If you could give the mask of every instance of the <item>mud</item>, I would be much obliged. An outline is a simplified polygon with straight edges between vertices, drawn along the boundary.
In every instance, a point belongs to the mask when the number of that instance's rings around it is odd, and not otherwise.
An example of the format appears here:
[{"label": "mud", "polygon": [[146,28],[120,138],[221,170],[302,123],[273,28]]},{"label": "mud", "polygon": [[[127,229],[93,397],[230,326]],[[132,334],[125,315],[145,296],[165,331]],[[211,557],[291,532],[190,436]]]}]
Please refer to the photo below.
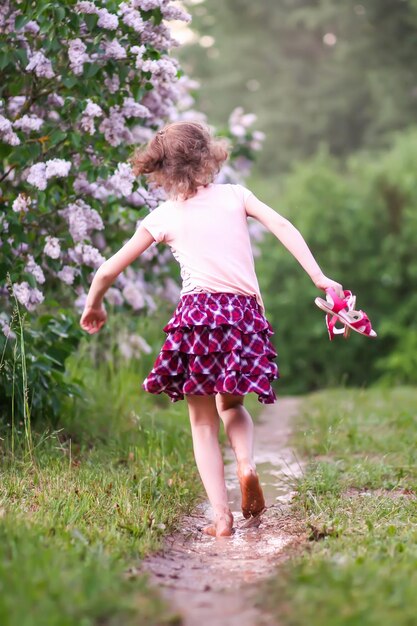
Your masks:
[{"label": "mud", "polygon": [[166,539],[163,550],[150,556],[143,562],[143,566],[172,608],[178,613],[184,626],[203,626],[217,624],[224,626],[250,626],[275,624],[257,603],[256,584],[271,575],[278,564],[288,557],[294,548],[305,541],[305,527],[290,511],[289,504],[294,493],[295,481],[302,469],[299,461],[288,446],[291,422],[298,409],[298,399],[285,398],[265,408],[255,429],[255,459],[265,496],[267,509],[258,520],[245,520],[240,509],[240,492],[235,463],[230,452],[227,453],[226,477],[230,504],[235,520],[235,533],[230,537],[214,538],[202,533],[201,528],[211,521],[209,503],[202,503],[192,514],[183,519],[180,531]]}]

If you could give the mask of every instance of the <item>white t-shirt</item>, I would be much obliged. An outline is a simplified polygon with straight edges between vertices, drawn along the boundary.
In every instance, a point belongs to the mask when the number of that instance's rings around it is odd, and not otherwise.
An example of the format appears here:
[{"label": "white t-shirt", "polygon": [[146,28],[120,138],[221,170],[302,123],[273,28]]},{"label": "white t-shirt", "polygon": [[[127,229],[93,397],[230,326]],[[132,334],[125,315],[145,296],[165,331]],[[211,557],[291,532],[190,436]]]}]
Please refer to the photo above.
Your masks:
[{"label": "white t-shirt", "polygon": [[196,195],[184,201],[169,200],[161,204],[144,218],[141,223],[157,242],[163,242],[170,246],[171,250],[181,269],[182,286],[181,295],[198,292],[229,292],[255,296],[263,311],[264,307],[254,266],[254,262],[248,229],[245,201],[252,192],[240,185],[212,183],[206,187],[200,187]]}]

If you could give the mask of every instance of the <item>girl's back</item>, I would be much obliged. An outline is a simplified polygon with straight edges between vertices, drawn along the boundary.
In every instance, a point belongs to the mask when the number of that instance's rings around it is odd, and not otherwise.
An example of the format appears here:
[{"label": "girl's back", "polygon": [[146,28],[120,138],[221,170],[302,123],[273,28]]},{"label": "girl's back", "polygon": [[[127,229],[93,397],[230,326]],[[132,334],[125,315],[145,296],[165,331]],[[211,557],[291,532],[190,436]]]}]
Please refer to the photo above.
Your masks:
[{"label": "girl's back", "polygon": [[181,294],[205,291],[238,293],[255,296],[263,309],[263,305],[256,275],[248,228],[245,201],[252,193],[240,185],[212,184],[200,186],[194,196],[185,200],[168,200],[146,216],[142,223],[157,242],[164,242],[170,246],[174,256],[180,265],[183,284]]}]

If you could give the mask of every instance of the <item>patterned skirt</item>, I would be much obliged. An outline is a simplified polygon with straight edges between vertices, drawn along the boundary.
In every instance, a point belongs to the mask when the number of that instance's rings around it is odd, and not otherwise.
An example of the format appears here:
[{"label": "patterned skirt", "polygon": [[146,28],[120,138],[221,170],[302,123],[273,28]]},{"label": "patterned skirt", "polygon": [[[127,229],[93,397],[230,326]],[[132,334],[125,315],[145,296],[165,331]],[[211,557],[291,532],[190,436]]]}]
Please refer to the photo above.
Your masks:
[{"label": "patterned skirt", "polygon": [[163,329],[167,336],[151,371],[142,385],[145,390],[154,394],[167,393],[173,403],[188,394],[203,395],[214,395],[218,393],[228,393],[242,396],[251,392],[257,393],[259,402],[266,404],[275,402],[276,396],[270,382],[279,377],[278,367],[274,360],[277,353],[270,339],[273,332],[271,325],[266,319],[255,297],[231,293],[204,293],[183,294],[172,317]]}]

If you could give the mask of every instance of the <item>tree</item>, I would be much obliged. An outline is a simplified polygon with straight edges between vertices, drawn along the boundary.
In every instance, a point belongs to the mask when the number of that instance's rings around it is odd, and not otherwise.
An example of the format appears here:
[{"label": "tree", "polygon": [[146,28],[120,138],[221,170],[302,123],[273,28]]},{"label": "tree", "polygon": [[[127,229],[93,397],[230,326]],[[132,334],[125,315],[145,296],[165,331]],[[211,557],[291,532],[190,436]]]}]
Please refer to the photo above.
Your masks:
[{"label": "tree", "polygon": [[322,143],[328,145],[332,154],[343,157],[365,146],[376,147],[387,144],[390,133],[416,122],[417,20],[417,5],[415,1],[370,0],[363,4],[347,0],[335,3],[330,0],[267,0],[258,3],[247,0],[211,0],[192,8],[194,27],[200,31],[200,45],[183,48],[180,53],[181,63],[202,82],[201,107],[216,123],[224,118],[227,110],[237,102],[258,115],[260,128],[267,134],[262,155],[258,162],[261,170],[269,174],[288,170],[295,161],[311,156]]},{"label": "tree", "polygon": [[[29,381],[36,390],[37,408],[56,412],[65,359],[80,340],[72,303],[82,307],[93,271],[133,233],[140,211],[152,209],[162,199],[161,190],[134,178],[128,160],[134,146],[146,143],[160,126],[169,121],[196,114],[189,110],[193,102],[190,91],[192,84],[183,74],[177,61],[168,54],[175,42],[167,25],[168,20],[189,20],[188,14],[167,0],[112,0],[105,2],[67,0],[58,4],[43,0],[5,0],[0,9],[0,163],[1,197],[0,229],[1,235],[0,298],[4,312],[0,318],[1,396],[6,399],[13,396],[16,352],[24,359],[22,342],[13,342],[14,333],[10,329],[10,315],[15,320],[17,304],[33,315],[25,334],[26,349],[30,357]],[[142,257],[139,268],[130,267],[107,293],[107,301],[114,306],[127,306],[137,312],[154,311],[156,294],[178,295],[178,289],[170,277],[169,250],[159,255],[152,246]],[[240,160],[251,157],[253,145],[251,129],[237,125],[244,130],[235,140],[236,168],[229,168],[228,175],[236,176]],[[26,392],[24,388],[19,397],[23,403]]]}]

